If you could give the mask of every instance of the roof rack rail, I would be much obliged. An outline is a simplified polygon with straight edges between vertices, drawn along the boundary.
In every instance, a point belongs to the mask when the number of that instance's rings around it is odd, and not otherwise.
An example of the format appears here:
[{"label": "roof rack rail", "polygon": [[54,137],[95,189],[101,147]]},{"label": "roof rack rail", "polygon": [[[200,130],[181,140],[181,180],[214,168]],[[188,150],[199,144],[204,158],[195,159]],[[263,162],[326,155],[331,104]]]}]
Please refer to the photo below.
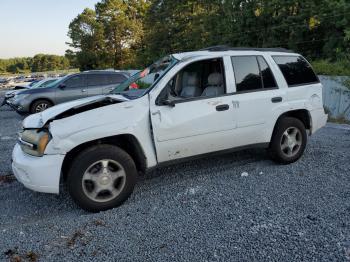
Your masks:
[{"label": "roof rack rail", "polygon": [[214,46],[205,48],[200,50],[201,51],[209,51],[213,52],[228,51],[256,51],[275,52],[279,52],[294,53],[292,52],[294,51],[283,48],[277,47],[279,48],[262,48],[244,47],[232,47],[225,45],[217,45],[219,46]]}]

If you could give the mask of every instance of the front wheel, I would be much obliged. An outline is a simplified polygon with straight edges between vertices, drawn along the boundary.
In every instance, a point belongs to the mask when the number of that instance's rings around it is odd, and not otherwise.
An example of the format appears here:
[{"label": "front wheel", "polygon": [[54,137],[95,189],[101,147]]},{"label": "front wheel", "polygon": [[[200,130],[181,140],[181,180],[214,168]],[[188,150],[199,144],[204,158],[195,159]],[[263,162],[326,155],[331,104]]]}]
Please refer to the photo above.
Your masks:
[{"label": "front wheel", "polygon": [[272,139],[270,145],[270,154],[273,160],[280,163],[285,164],[289,164],[294,162],[298,160],[302,155],[305,149],[307,142],[307,136],[305,127],[303,123],[298,119],[289,117],[286,117],[279,120],[273,134]]},{"label": "front wheel", "polygon": [[46,110],[47,109],[52,106],[52,103],[46,100],[38,100],[34,102],[30,109],[30,111],[32,114],[41,112]]},{"label": "front wheel", "polygon": [[132,158],[123,150],[115,146],[107,145],[99,145],[88,149],[80,153],[73,162],[68,175],[67,184],[69,193],[75,202],[82,208],[87,211],[94,212],[102,211],[116,207],[122,204],[132,194],[137,178],[137,172],[135,164]]}]

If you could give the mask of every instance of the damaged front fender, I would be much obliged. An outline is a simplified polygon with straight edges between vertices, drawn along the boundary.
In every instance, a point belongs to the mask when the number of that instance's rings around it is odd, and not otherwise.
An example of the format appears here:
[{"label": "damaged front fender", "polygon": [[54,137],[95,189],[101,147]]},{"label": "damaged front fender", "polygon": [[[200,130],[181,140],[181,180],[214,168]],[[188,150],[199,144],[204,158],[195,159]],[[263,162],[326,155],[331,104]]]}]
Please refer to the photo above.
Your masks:
[{"label": "damaged front fender", "polygon": [[28,116],[23,122],[23,128],[41,128],[45,126],[49,122],[58,119],[66,118],[67,117],[87,111],[110,105],[128,101],[128,99],[122,96],[118,95],[102,96],[98,96],[90,97],[69,102],[60,104],[46,110],[42,112]]}]

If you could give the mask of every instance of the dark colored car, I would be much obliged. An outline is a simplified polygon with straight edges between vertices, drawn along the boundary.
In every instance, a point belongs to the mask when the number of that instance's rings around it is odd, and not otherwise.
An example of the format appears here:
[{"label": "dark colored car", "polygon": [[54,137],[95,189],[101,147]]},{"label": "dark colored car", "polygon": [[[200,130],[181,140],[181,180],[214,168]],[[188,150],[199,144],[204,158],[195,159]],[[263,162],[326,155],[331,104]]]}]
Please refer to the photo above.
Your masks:
[{"label": "dark colored car", "polygon": [[8,103],[13,108],[20,113],[35,113],[40,112],[54,105],[69,101],[91,96],[107,94],[121,83],[128,79],[130,77],[127,73],[112,71],[88,71],[85,72],[69,75],[57,80],[44,88],[34,89],[27,89],[17,93]]}]

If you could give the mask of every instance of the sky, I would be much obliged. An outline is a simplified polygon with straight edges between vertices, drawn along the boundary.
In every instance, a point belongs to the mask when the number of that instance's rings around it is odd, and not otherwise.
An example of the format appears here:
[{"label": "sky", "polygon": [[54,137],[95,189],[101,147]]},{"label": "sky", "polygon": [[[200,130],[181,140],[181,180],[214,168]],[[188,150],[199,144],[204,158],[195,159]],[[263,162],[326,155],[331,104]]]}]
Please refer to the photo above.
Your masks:
[{"label": "sky", "polygon": [[70,41],[67,35],[69,23],[80,13],[87,7],[93,9],[98,0],[0,0],[0,58],[24,57],[33,56],[39,53],[63,55],[68,47],[65,43]]}]

